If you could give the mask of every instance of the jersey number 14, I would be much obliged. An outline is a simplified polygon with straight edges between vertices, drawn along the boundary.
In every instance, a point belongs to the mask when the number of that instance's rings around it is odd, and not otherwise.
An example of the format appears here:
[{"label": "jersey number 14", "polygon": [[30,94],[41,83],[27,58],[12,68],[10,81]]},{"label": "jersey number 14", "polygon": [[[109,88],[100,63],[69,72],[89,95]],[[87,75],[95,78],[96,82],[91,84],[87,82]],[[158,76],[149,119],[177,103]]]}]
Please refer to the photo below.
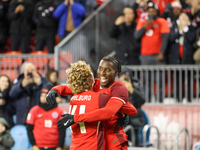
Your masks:
[{"label": "jersey number 14", "polygon": [[[72,115],[74,115],[75,112],[77,108],[77,105],[70,105],[69,109],[69,113]],[[79,122],[80,130],[81,133],[86,133],[85,123],[83,122]],[[79,115],[80,114],[86,113],[85,112],[86,105],[80,105],[79,111]],[[72,133],[74,132],[72,130],[71,127],[70,128]],[[72,112],[71,110],[72,108]]]}]

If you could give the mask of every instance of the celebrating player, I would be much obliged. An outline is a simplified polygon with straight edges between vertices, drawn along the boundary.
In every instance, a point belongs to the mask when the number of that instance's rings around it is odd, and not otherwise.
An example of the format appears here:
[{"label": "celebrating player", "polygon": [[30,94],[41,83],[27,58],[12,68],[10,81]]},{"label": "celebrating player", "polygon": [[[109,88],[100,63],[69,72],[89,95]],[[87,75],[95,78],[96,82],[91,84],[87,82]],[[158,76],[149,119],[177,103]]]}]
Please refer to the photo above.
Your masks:
[{"label": "celebrating player", "polygon": [[[117,119],[123,115],[120,113],[115,114],[117,113],[116,112],[121,112],[132,115],[136,113],[135,107],[132,106],[128,101],[128,92],[125,86],[121,83],[117,81],[115,81],[115,78],[121,70],[121,65],[119,61],[115,58],[113,57],[104,57],[100,62],[97,73],[99,78],[95,80],[94,91],[102,91],[111,95],[111,97],[105,108],[99,109],[89,113],[79,114],[75,114],[74,119],[72,116],[72,118],[74,122],[90,122],[99,120],[108,119],[114,116],[113,118],[107,121],[104,125],[104,131],[105,129],[104,135],[106,142],[107,143],[105,148],[106,150],[111,149],[126,149],[127,147],[127,137],[123,130],[123,127],[119,126],[116,119]],[[62,86],[57,86],[53,88],[50,92],[47,97],[47,102],[51,104],[55,103],[55,97],[59,95],[63,95],[70,94],[72,93],[71,89],[67,86],[66,86],[60,85]],[[68,114],[68,116],[63,118],[63,119],[67,118],[68,120],[69,116]],[[112,110],[116,111],[114,115]],[[120,111],[118,110],[122,108]],[[130,109],[127,108],[132,108]]]},{"label": "celebrating player", "polygon": [[[94,79],[93,74],[89,65],[88,65],[83,61],[79,61],[76,63],[72,64],[70,68],[68,69],[67,70],[67,74],[68,82],[70,83],[71,87],[73,93],[77,93],[71,98],[70,105],[70,110],[69,110],[71,114],[78,114],[90,112],[105,106],[107,102],[111,96],[103,93],[104,92],[96,92],[92,91],[94,83]],[[100,121],[96,121],[94,122],[88,123],[80,122],[71,126],[72,134],[72,140],[70,148],[72,150],[84,149],[93,150],[97,149],[99,150],[103,150],[104,148],[103,134],[102,125]],[[58,126],[63,125],[63,120],[60,120],[60,123],[58,123]]]}]

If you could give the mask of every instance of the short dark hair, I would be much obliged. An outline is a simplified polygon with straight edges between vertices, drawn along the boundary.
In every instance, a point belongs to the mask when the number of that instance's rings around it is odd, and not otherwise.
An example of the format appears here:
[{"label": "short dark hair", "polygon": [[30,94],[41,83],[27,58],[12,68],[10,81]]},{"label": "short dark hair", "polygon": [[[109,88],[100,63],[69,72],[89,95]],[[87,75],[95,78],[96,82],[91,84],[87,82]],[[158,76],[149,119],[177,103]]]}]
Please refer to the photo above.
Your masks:
[{"label": "short dark hair", "polygon": [[115,68],[118,72],[118,77],[121,72],[121,61],[118,59],[112,56],[106,56],[101,59],[104,60],[112,62],[114,64]]}]

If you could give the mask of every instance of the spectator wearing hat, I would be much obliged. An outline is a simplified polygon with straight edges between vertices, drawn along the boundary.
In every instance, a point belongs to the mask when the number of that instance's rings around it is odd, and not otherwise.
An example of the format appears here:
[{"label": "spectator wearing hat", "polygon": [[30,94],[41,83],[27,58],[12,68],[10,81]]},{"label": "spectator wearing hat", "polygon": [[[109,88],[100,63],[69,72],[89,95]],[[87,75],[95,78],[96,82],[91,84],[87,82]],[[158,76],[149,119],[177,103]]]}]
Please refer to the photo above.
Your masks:
[{"label": "spectator wearing hat", "polygon": [[36,25],[36,33],[35,37],[36,45],[36,49],[37,51],[41,51],[43,50],[46,45],[49,52],[50,53],[54,53],[55,39],[55,37],[57,29],[57,20],[53,17],[53,13],[56,8],[56,5],[54,1],[52,0],[43,0],[39,2],[35,5],[35,7],[33,16],[33,20]]},{"label": "spectator wearing hat", "polygon": [[65,135],[65,131],[59,131],[58,127],[57,126],[57,121],[60,119],[63,112],[62,108],[58,107],[56,103],[52,105],[48,105],[46,101],[46,97],[48,93],[53,86],[52,84],[45,84],[42,89],[41,91],[40,100],[39,104],[35,106],[29,111],[26,122],[27,122],[27,130],[29,139],[32,145],[32,149],[35,150],[43,150],[47,149],[52,150],[62,150],[64,143]]},{"label": "spectator wearing hat", "polygon": [[31,63],[26,63],[25,66],[24,71],[23,73],[19,75],[18,79],[15,80],[13,85],[9,93],[9,95],[13,100],[12,104],[9,109],[9,115],[12,116],[15,114],[16,114],[16,124],[22,124],[22,125],[26,124],[26,118],[28,113],[31,108],[39,103],[42,86],[50,82],[45,78],[43,77],[38,73],[35,65]]},{"label": "spectator wearing hat", "polygon": [[83,5],[77,2],[74,2],[74,0],[66,0],[58,6],[54,12],[53,15],[55,18],[59,18],[58,32],[58,36],[59,36],[61,42],[71,31],[72,31],[80,25],[82,21],[85,14],[85,9]]},{"label": "spectator wearing hat", "polygon": [[115,23],[112,28],[110,34],[111,37],[116,39],[115,57],[121,60],[123,65],[140,65],[139,54],[140,56],[140,41],[135,39],[133,35],[134,35],[135,30],[137,23],[136,25],[135,19],[135,15],[134,10],[130,7],[125,7],[123,10],[123,15],[119,16],[116,20]]},{"label": "spectator wearing hat", "polygon": [[9,5],[8,15],[7,15],[10,22],[11,23],[9,33],[10,33],[11,41],[11,46],[13,51],[18,51],[20,47],[22,52],[23,53],[29,53],[29,49],[31,36],[32,32],[32,18],[34,7],[33,2],[29,0],[12,0]]},{"label": "spectator wearing hat", "polygon": [[0,149],[3,150],[10,150],[11,148],[14,144],[15,143],[14,140],[11,135],[9,131],[9,126],[7,122],[4,118],[1,117],[0,120]]},{"label": "spectator wearing hat", "polygon": [[[168,24],[166,20],[162,18],[158,18],[158,8],[153,2],[149,2],[148,5],[148,20],[143,20],[138,22],[135,33],[134,34],[136,39],[141,39],[141,51],[140,60],[142,65],[161,65],[165,64],[164,58],[164,54],[168,44],[168,39],[170,30]],[[159,92],[158,98],[161,103],[163,100],[162,85],[160,81],[162,81],[160,75],[160,78],[153,78],[158,80]],[[148,96],[149,100],[150,100],[152,96],[150,90],[151,86],[153,89],[153,86],[149,80],[150,83],[148,85],[150,86],[144,90],[148,90],[149,95]],[[146,83],[147,85],[147,80]]]},{"label": "spectator wearing hat", "polygon": [[[191,24],[190,19],[190,14],[182,12],[179,17],[178,19],[171,29],[170,32],[169,40],[170,42],[169,44],[170,46],[168,54],[169,54],[169,64],[174,64],[172,65],[179,64],[194,64],[193,55],[195,50],[193,47],[193,43],[195,42],[196,38],[196,33],[194,28]],[[179,87],[180,88],[181,87],[182,89],[182,86],[179,85],[185,82],[184,79],[185,73],[182,73],[182,80],[184,81],[180,81],[179,74],[178,72],[177,74],[177,93],[176,98],[178,98],[178,101],[181,102],[182,100],[179,93],[180,93]],[[191,93],[190,86],[190,71],[187,71],[188,77],[188,85],[186,86],[187,88],[188,93],[187,96],[189,97],[186,97],[189,102],[191,102],[191,96],[190,98]]]},{"label": "spectator wearing hat", "polygon": [[163,18],[167,20],[169,27],[172,27],[173,25],[174,23],[175,25],[176,21],[178,18],[182,10],[182,6],[180,2],[179,1],[175,1],[173,2],[168,4],[164,12],[161,16]]}]

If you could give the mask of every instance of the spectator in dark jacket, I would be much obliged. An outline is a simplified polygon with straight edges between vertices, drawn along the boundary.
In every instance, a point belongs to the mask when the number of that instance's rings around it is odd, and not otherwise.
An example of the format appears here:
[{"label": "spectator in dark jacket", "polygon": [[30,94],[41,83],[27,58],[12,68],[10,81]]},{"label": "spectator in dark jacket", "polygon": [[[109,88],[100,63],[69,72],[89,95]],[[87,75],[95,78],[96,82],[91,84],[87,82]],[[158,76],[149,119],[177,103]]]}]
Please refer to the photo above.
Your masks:
[{"label": "spectator in dark jacket", "polygon": [[42,77],[39,73],[37,73],[36,67],[31,63],[27,63],[25,67],[24,73],[19,75],[18,80],[17,78],[14,82],[14,84],[9,93],[9,96],[14,99],[14,101],[12,105],[13,109],[9,111],[10,113],[10,115],[12,115],[16,114],[17,119],[16,124],[25,124],[26,120],[26,117],[30,109],[38,103],[40,99],[41,90],[43,85],[49,82],[48,81],[47,79]]},{"label": "spectator in dark jacket", "polygon": [[[138,129],[144,126],[145,124],[145,123],[142,112],[141,107],[145,102],[145,100],[143,96],[143,92],[141,90],[140,83],[139,85],[139,80],[134,79],[132,71],[127,68],[123,68],[122,71],[122,73],[120,75],[120,82],[123,82],[127,88],[129,92],[129,102],[133,104],[137,110],[137,114],[130,116],[129,117],[129,123],[132,127],[133,126],[135,133],[135,143],[137,147],[138,145]],[[129,132],[128,135],[130,134]]]},{"label": "spectator in dark jacket", "polygon": [[10,150],[11,148],[14,144],[15,143],[14,140],[11,135],[9,131],[9,126],[5,119],[4,118],[0,118],[0,150]]},{"label": "spectator in dark jacket", "polygon": [[121,60],[123,65],[139,65],[140,63],[139,57],[140,53],[140,41],[135,39],[133,35],[134,35],[135,30],[137,23],[136,25],[135,18],[135,14],[133,9],[129,7],[125,7],[123,11],[123,15],[118,17],[115,22],[115,23],[112,28],[110,34],[111,37],[116,39],[117,41],[115,52],[116,52],[115,57]]},{"label": "spectator in dark jacket", "polygon": [[11,42],[12,50],[14,51],[18,51],[21,46],[21,49],[22,53],[29,53],[29,48],[32,31],[32,18],[34,6],[31,0],[13,0],[10,2],[8,14],[8,19],[10,20],[11,24],[9,32],[10,32]]},{"label": "spectator in dark jacket", "polygon": [[44,48],[46,44],[49,52],[50,53],[54,53],[55,40],[55,36],[57,29],[57,22],[55,18],[53,17],[53,13],[56,8],[56,5],[53,0],[43,0],[39,2],[35,5],[33,20],[37,26],[35,39],[36,43],[36,50],[38,51],[42,51]]},{"label": "spectator in dark jacket", "polygon": [[5,46],[7,42],[7,38],[8,34],[9,25],[8,21],[6,17],[8,10],[8,8],[10,0],[3,0],[5,1],[0,1],[0,48],[4,47]]},{"label": "spectator in dark jacket", "polygon": [[58,34],[60,38],[60,41],[72,31],[80,25],[84,16],[85,12],[85,9],[83,5],[79,3],[75,2],[72,0],[65,0],[64,2],[57,7],[53,14],[53,15],[55,18],[59,18],[59,21]]},{"label": "spectator in dark jacket", "polygon": [[181,14],[179,17],[179,18],[171,29],[170,31],[169,42],[170,40],[169,58],[169,64],[192,64],[194,63],[193,56],[194,52],[193,43],[194,43],[196,38],[195,29],[192,27],[188,13],[181,13]]},{"label": "spectator in dark jacket", "polygon": [[11,98],[9,96],[9,92],[12,86],[12,84],[10,78],[6,75],[0,75],[0,117],[2,117],[6,119],[9,124],[10,128],[11,127],[14,125],[12,117],[9,117],[8,114],[7,107],[11,101]]},{"label": "spectator in dark jacket", "polygon": [[[169,64],[194,64],[193,55],[195,50],[193,47],[193,43],[195,42],[196,38],[196,33],[194,28],[191,24],[189,14],[187,13],[181,13],[177,22],[171,29],[170,32],[169,41],[170,39],[169,59]],[[175,95],[173,96],[176,98],[178,98],[178,101],[181,102],[184,95],[185,94],[183,92],[179,93],[181,92],[179,91],[183,91],[183,87],[182,84],[185,83],[185,77],[187,73],[187,86],[186,84],[188,94],[185,93],[187,96],[186,98],[188,102],[191,102],[191,92],[190,88],[191,84],[190,79],[189,81],[191,75],[189,69],[188,71],[182,72],[181,75],[177,72],[176,83],[177,81],[176,85],[178,85],[176,91],[177,91]]]}]

